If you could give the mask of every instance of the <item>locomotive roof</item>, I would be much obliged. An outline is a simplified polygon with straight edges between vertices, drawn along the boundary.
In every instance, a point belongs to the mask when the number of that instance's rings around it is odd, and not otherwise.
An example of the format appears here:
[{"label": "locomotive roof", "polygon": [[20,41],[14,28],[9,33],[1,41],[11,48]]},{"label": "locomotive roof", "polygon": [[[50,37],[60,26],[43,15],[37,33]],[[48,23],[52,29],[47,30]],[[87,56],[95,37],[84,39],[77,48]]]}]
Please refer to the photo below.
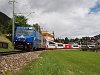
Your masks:
[{"label": "locomotive roof", "polygon": [[35,30],[35,28],[31,26],[18,26],[15,28],[20,29],[27,29],[31,30],[31,29]]}]

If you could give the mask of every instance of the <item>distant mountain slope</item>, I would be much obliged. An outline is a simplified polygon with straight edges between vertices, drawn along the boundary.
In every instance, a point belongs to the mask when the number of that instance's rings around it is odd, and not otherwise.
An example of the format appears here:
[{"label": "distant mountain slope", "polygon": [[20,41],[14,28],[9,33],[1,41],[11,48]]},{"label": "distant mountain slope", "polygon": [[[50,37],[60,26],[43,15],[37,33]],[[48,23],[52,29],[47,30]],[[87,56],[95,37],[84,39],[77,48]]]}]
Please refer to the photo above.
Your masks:
[{"label": "distant mountain slope", "polygon": [[5,30],[8,24],[9,20],[11,20],[8,16],[1,12],[0,13],[0,33],[6,33],[6,31]]}]

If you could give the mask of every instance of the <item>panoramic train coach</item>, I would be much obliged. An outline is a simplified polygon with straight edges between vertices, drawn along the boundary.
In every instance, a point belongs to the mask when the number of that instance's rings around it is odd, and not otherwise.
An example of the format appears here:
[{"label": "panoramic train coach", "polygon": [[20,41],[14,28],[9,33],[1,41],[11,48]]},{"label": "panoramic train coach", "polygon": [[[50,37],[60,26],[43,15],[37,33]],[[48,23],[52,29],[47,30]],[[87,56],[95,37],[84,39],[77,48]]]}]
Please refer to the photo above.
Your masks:
[{"label": "panoramic train coach", "polygon": [[25,50],[32,51],[38,49],[45,49],[46,45],[46,40],[40,33],[36,31],[34,27],[30,26],[19,26],[15,28],[14,41],[14,47],[17,48],[23,48]]},{"label": "panoramic train coach", "polygon": [[56,45],[55,42],[51,41],[47,41],[46,44],[46,49],[50,49],[51,50],[52,49],[56,49]]},{"label": "panoramic train coach", "polygon": [[56,48],[59,49],[63,49],[64,47],[63,43],[56,43]]},{"label": "panoramic train coach", "polygon": [[72,49],[72,44],[64,44],[64,49]]}]

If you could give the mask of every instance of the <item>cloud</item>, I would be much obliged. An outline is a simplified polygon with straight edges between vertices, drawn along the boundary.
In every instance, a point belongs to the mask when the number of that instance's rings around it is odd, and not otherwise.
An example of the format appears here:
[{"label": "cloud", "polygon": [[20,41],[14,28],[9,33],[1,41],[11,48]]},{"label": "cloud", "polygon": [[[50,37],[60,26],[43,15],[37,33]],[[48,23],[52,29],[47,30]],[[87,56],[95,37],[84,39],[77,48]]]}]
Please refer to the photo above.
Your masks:
[{"label": "cloud", "polygon": [[95,13],[100,11],[100,1],[97,1],[94,7],[91,8],[89,13]]},{"label": "cloud", "polygon": [[31,5],[31,8],[36,9],[41,9],[45,12],[62,12],[69,11],[73,8],[81,7],[82,8],[87,8],[88,6],[88,8],[94,5],[97,0],[92,0],[94,1],[88,0],[52,0],[54,1],[48,0],[41,0],[43,1],[39,0],[29,0],[29,4]]},{"label": "cloud", "polygon": [[[21,0],[15,0],[19,3],[16,3],[16,12],[33,12],[33,11],[36,13],[33,13],[29,16],[28,15],[27,17],[28,13],[23,15],[25,15],[28,19],[29,18],[28,23],[32,24],[35,23],[39,23],[41,26],[42,27],[50,31],[54,31],[56,36],[56,37],[60,37],[64,38],[67,37],[72,38],[86,36],[91,36],[95,35],[100,34],[99,31],[100,33],[100,20],[99,22],[100,18],[100,12],[92,13],[89,14],[89,13],[91,10],[91,8],[95,7],[96,3],[100,0],[41,0],[43,1],[39,0],[25,0],[19,1]],[[0,6],[4,7],[5,8],[7,7],[5,6],[7,2],[4,2],[7,0],[4,0],[2,6],[0,3]],[[7,12],[9,13],[10,12],[11,14],[11,11]],[[2,10],[4,11],[3,8]]]},{"label": "cloud", "polygon": [[0,11],[6,14],[11,17],[12,13],[11,14],[12,9],[11,11],[12,8],[10,4],[9,5],[9,0],[0,0]]},{"label": "cloud", "polygon": [[[72,37],[88,36],[95,35],[95,34],[99,34],[99,25],[100,23],[98,22],[100,17],[98,17],[99,13],[93,14],[88,14],[90,10],[91,7],[94,7],[97,1],[98,0],[92,0],[94,1],[88,0],[77,0],[79,1],[75,0],[56,0],[52,1],[48,0],[41,2],[39,0],[34,3],[36,3],[34,7],[34,4],[33,6],[31,1],[31,8],[32,6],[34,10],[35,8],[36,10],[36,7],[42,11],[39,16],[41,17],[37,20],[41,23],[45,24],[45,27],[49,29],[47,30],[54,31],[55,31],[57,37],[66,37],[66,36],[71,38]],[[95,31],[94,29],[95,27]],[[39,2],[41,3],[38,3]]]}]

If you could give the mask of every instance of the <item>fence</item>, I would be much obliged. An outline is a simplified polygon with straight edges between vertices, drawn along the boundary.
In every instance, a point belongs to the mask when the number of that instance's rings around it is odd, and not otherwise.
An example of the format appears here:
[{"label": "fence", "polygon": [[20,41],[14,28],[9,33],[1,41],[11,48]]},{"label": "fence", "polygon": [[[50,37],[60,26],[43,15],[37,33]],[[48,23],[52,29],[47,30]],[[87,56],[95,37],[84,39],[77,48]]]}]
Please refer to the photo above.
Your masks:
[{"label": "fence", "polygon": [[8,49],[8,43],[0,42],[0,48],[4,48]]}]

